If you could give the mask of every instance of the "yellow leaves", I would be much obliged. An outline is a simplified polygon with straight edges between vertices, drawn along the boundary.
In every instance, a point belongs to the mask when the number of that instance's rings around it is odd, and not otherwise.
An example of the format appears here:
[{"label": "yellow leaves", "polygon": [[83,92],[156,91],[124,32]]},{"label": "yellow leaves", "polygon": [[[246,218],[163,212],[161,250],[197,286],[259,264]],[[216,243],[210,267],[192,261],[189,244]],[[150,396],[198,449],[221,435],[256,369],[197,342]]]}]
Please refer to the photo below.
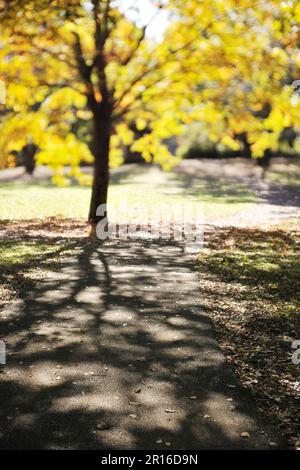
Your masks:
[{"label": "yellow leaves", "polygon": [[235,151],[239,150],[240,148],[240,147],[239,143],[230,136],[229,135],[225,135],[221,140],[221,143],[226,146],[230,148]]},{"label": "yellow leaves", "polygon": [[299,25],[300,21],[300,4],[298,3],[297,2],[295,6],[294,4],[294,16],[297,24],[298,23]]},{"label": "yellow leaves", "polygon": [[141,131],[145,129],[147,126],[147,122],[146,120],[141,118],[137,118],[136,121],[136,126],[137,130]]},{"label": "yellow leaves", "polygon": [[162,139],[166,139],[175,135],[179,135],[183,129],[182,125],[178,119],[174,111],[171,112],[165,111],[161,114],[160,118],[152,122],[151,125],[152,131],[156,138]]},{"label": "yellow leaves", "polygon": [[123,151],[119,148],[112,148],[110,149],[109,160],[109,164],[111,168],[116,168],[120,166],[124,161],[124,156]]},{"label": "yellow leaves", "polygon": [[1,136],[0,147],[0,151],[7,155],[14,151],[20,151],[29,141],[38,142],[43,135],[45,130],[45,121],[39,113],[28,113],[24,114],[19,114],[4,122],[0,127]]},{"label": "yellow leaves", "polygon": [[[84,94],[89,88],[99,104],[103,98],[100,91],[104,74],[116,105],[114,116],[119,118],[112,126],[116,134],[111,138],[110,165],[114,168],[122,163],[124,146],[141,153],[147,162],[155,161],[168,170],[176,161],[165,142],[182,132],[184,123],[201,122],[203,132],[214,141],[238,151],[239,145],[233,137],[235,133],[248,132],[255,156],[261,155],[266,148],[275,147],[281,130],[295,123],[300,127],[299,104],[291,102],[291,96],[283,85],[290,63],[296,72],[300,57],[294,43],[281,32],[287,28],[289,38],[300,12],[300,7],[294,2],[278,2],[266,0],[268,8],[262,8],[249,0],[180,0],[166,2],[170,11],[174,11],[164,40],[159,43],[146,39],[139,44],[142,31],[114,6],[110,12],[109,18],[113,27],[104,47],[103,55],[108,64],[103,75],[93,66],[95,57],[95,26],[91,3],[72,0],[71,5],[76,7],[74,16],[66,15],[64,0],[55,3],[56,9],[48,8],[45,2],[27,2],[19,15],[12,13],[0,39],[0,74],[7,82],[8,106],[13,112],[1,123],[2,138],[0,147],[3,154],[8,155],[14,150],[20,150],[29,140],[39,145],[38,162],[57,168],[70,165],[72,176],[84,181],[79,168],[80,161],[93,161],[88,147],[77,139],[72,130],[85,138],[91,128],[92,112],[88,110]],[[83,59],[91,69],[91,85],[80,79],[74,52],[76,36],[80,38]],[[145,135],[137,139],[132,130],[135,126],[138,131],[145,131]],[[65,175],[61,173],[56,180],[58,184],[64,184]],[[266,104],[270,105],[270,112],[264,113]],[[285,11],[285,19],[280,16],[280,9]],[[271,9],[276,3],[276,15]],[[16,36],[17,31],[25,34]]]},{"label": "yellow leaves", "polygon": [[67,176],[69,176],[76,179],[77,182],[81,185],[86,186],[90,186],[92,182],[92,175],[87,174],[83,172],[79,166],[73,165],[67,174]]},{"label": "yellow leaves", "polygon": [[68,172],[64,171],[64,167],[53,167],[54,173],[51,179],[53,184],[60,187],[65,187],[70,185],[71,183],[70,177],[75,178],[78,183],[83,186],[90,186],[92,181],[91,175],[84,174],[79,167],[74,167]]},{"label": "yellow leaves", "polygon": [[153,142],[153,138],[151,134],[148,134],[136,140],[135,141],[131,147],[131,150],[135,152],[139,152],[145,160],[146,162],[150,163],[152,160],[154,156],[156,150],[155,146]]},{"label": "yellow leaves", "polygon": [[131,131],[125,123],[123,123],[116,126],[117,134],[122,142],[123,144],[127,146],[131,144],[134,138],[134,134],[133,131]]},{"label": "yellow leaves", "polygon": [[60,166],[65,166],[69,165],[74,166],[79,165],[81,161],[92,162],[93,160],[92,156],[86,144],[79,142],[73,134],[70,134],[65,137],[59,137],[58,135],[54,135],[48,132],[45,137],[42,148],[37,155],[37,164],[46,164],[52,167]]},{"label": "yellow leaves", "polygon": [[50,110],[57,109],[55,108],[69,107],[73,106],[77,108],[82,108],[86,106],[86,97],[82,94],[73,89],[68,87],[64,87],[52,93],[49,98],[44,101],[43,106],[45,110],[49,109]]},{"label": "yellow leaves", "polygon": [[276,46],[272,48],[271,53],[270,55],[278,60],[283,64],[286,64],[288,61],[288,57],[285,51],[281,48],[277,46]]},{"label": "yellow leaves", "polygon": [[268,118],[264,121],[265,128],[280,133],[283,128],[291,126],[291,119],[289,115],[290,114],[286,114],[276,107],[270,114]]},{"label": "yellow leaves", "polygon": [[116,134],[115,134],[111,136],[110,142],[109,163],[109,164],[111,168],[115,168],[119,166],[123,163],[124,159],[124,149],[122,149],[122,141],[120,135]]},{"label": "yellow leaves", "polygon": [[[93,158],[87,145],[77,140],[73,134],[69,134],[65,139],[49,132],[44,135],[43,144],[36,156],[37,164],[46,164],[54,170],[54,175],[52,179],[53,183],[59,186],[65,186],[70,184],[69,176],[71,176],[77,180],[81,185],[89,185],[91,182],[91,176],[83,174],[80,169],[79,165],[81,161],[91,163]],[[63,171],[65,166],[70,166],[70,169],[68,173]]]},{"label": "yellow leaves", "polygon": [[215,107],[213,102],[209,101],[206,105],[202,107],[201,112],[204,119],[207,123],[215,124],[220,118],[220,111]]},{"label": "yellow leaves", "polygon": [[53,184],[57,185],[58,186],[62,187],[70,185],[70,181],[69,180],[65,175],[58,173],[57,173],[52,176],[52,180]]},{"label": "yellow leaves", "polygon": [[276,150],[278,147],[278,143],[279,135],[278,133],[274,133],[268,132],[265,131],[260,133],[255,141],[251,146],[252,153],[254,158],[258,158],[263,156],[264,155],[264,151],[268,149],[272,150]]},{"label": "yellow leaves", "polygon": [[7,90],[6,95],[7,103],[7,107],[12,107],[16,111],[21,111],[24,106],[30,104],[32,96],[32,92],[29,87],[25,86],[24,84],[16,83],[7,83]]},{"label": "yellow leaves", "polygon": [[132,151],[140,153],[146,162],[150,163],[153,162],[157,163],[165,170],[167,171],[179,163],[179,159],[172,155],[167,146],[167,145],[161,143],[161,139],[153,133],[147,134],[140,138],[136,140],[131,147]]},{"label": "yellow leaves", "polygon": [[6,166],[8,168],[14,168],[16,165],[16,157],[14,155],[9,155],[7,158],[5,167]]},{"label": "yellow leaves", "polygon": [[79,119],[87,121],[91,121],[92,117],[92,115],[91,111],[87,110],[80,109],[76,111],[76,115]]},{"label": "yellow leaves", "polygon": [[[189,124],[196,120],[201,122],[205,136],[217,143],[221,143],[235,150],[239,150],[239,144],[232,136],[236,134],[247,133],[252,144],[255,156],[262,156],[266,148],[278,148],[278,138],[284,128],[292,126],[299,128],[300,120],[300,105],[284,84],[289,68],[295,71],[295,64],[300,61],[293,41],[286,38],[292,35],[283,33],[290,30],[294,23],[291,18],[279,16],[280,2],[267,1],[266,8],[260,8],[249,1],[241,0],[237,9],[237,2],[231,1],[202,0],[201,6],[205,12],[209,10],[208,16],[212,16],[213,20],[207,31],[207,35],[202,35],[190,58],[187,53],[182,62],[185,71],[182,80],[189,76],[185,94],[189,96],[190,103],[186,108],[186,116],[182,119]],[[177,26],[177,40],[183,45],[185,35],[192,36],[191,28],[200,29],[205,27],[206,18],[199,17],[197,27],[193,26],[193,17],[181,18]],[[197,16],[197,9],[192,0],[177,0],[182,9],[187,2],[191,9],[187,15]],[[221,17],[220,12],[228,7],[228,15]],[[289,14],[294,10],[289,8]],[[189,94],[191,88],[193,93]]]}]

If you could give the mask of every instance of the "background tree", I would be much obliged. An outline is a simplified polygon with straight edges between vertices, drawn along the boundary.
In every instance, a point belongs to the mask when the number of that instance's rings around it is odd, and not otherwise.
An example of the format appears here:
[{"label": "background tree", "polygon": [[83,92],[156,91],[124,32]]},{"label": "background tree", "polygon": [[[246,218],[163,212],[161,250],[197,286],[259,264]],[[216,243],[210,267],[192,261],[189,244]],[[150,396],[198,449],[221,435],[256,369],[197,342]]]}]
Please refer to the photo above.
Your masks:
[{"label": "background tree", "polygon": [[[122,161],[121,145],[132,145],[132,150],[141,152],[146,160],[157,161],[166,167],[170,166],[172,157],[162,140],[180,130],[174,118],[166,112],[167,102],[157,102],[154,107],[150,90],[156,87],[163,93],[172,83],[167,78],[173,67],[173,53],[163,44],[152,43],[146,39],[147,26],[138,27],[121,12],[117,2],[107,0],[51,2],[15,1],[9,2],[9,8],[2,8],[2,20],[4,27],[1,40],[7,44],[0,50],[4,62],[2,74],[8,83],[8,118],[2,125],[2,133],[5,137],[2,147],[7,151],[18,150],[28,143],[28,138],[41,149],[37,157],[39,163],[46,163],[58,167],[68,164],[72,166],[73,175],[80,160],[89,160],[88,149],[76,143],[76,137],[71,131],[75,119],[79,117],[92,121],[92,152],[94,159],[94,170],[89,220],[94,224],[101,218],[96,215],[98,205],[106,203],[109,178],[109,160],[113,167]],[[140,131],[148,126],[149,132],[133,143],[134,134],[129,127],[133,121]],[[63,176],[58,174],[56,181],[62,180]]]},{"label": "background tree", "polygon": [[[167,169],[178,160],[170,154],[166,141],[169,137],[178,134],[191,123],[199,120],[212,142],[217,142],[237,150],[244,146],[253,157],[260,157],[277,148],[280,137],[287,128],[300,129],[300,106],[291,84],[299,72],[299,7],[297,2],[234,0],[172,0],[156,4],[153,16],[144,27],[124,11],[124,0],[102,0],[84,1],[76,0],[44,1],[9,0],[0,2],[2,23],[0,57],[0,78],[7,83],[7,103],[2,115],[1,130],[1,155],[8,155],[32,143],[38,147],[37,162],[51,165],[56,171],[54,181],[59,184],[65,181],[64,166],[71,166],[70,174],[83,183],[86,179],[79,170],[80,161],[94,161],[94,169],[89,219],[93,224],[102,218],[96,214],[96,207],[107,202],[109,168],[122,163],[122,146],[130,147],[132,151],[141,153],[146,161],[159,163]],[[169,25],[161,41],[156,42],[147,36],[147,27],[163,9],[170,12]],[[90,144],[78,140],[76,125],[79,120],[88,124],[84,127],[91,132]],[[137,137],[132,130],[133,122],[138,131],[148,130]]]},{"label": "background tree", "polygon": [[[245,155],[260,159],[263,165],[272,151],[277,151],[282,137],[288,129],[294,129],[293,135],[300,130],[299,100],[295,95],[292,84],[299,76],[300,55],[299,22],[300,9],[298,2],[262,1],[244,1],[230,0],[226,2],[214,1],[189,2],[177,0],[178,11],[183,12],[177,25],[173,25],[177,35],[177,44],[184,44],[189,34],[191,42],[190,50],[183,49],[178,52],[177,57],[182,64],[189,64],[186,79],[189,101],[186,106],[188,122],[201,122],[201,131],[206,133],[211,142],[229,147],[236,151],[242,149]],[[192,52],[193,60],[189,59]]]}]

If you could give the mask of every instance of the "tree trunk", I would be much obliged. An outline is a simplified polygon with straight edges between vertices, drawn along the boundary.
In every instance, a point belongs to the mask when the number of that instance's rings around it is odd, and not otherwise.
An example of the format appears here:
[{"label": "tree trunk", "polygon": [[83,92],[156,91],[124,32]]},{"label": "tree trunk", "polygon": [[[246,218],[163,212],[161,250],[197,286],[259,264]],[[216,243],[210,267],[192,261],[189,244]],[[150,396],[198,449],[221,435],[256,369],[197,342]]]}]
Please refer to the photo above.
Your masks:
[{"label": "tree trunk", "polygon": [[244,133],[242,138],[242,142],[244,147],[244,153],[245,157],[250,159],[252,158],[252,154],[251,145],[249,143],[247,133]]},{"label": "tree trunk", "polygon": [[266,173],[270,166],[271,162],[272,152],[270,149],[266,149],[264,152],[264,153],[263,157],[259,158],[258,161],[259,166],[263,167],[262,168],[262,178],[264,181],[266,174]]},{"label": "tree trunk", "polygon": [[37,146],[34,144],[29,144],[25,146],[24,146],[22,151],[23,157],[23,163],[25,167],[25,170],[27,174],[31,175],[35,172],[34,171],[36,164],[35,159],[35,155],[37,150]]},{"label": "tree trunk", "polygon": [[243,156],[247,158],[252,158],[252,156],[251,145],[250,145],[248,140],[248,136],[246,132],[242,132],[235,135],[235,138],[242,143],[243,147]]},{"label": "tree trunk", "polygon": [[102,112],[94,116],[93,146],[92,151],[95,159],[94,164],[93,181],[89,217],[89,222],[93,225],[95,225],[106,217],[107,217],[107,212],[106,207],[101,213],[97,214],[97,210],[100,205],[107,205],[107,199],[109,180],[109,147],[111,132],[111,116],[109,112]]}]

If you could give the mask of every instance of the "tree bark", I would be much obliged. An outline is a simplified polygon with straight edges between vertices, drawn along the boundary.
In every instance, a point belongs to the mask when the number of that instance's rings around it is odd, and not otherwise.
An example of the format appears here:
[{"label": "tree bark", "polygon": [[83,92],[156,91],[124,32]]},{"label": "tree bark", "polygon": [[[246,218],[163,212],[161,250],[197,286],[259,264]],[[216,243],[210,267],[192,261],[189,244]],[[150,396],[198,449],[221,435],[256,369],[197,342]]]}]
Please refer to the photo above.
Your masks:
[{"label": "tree bark", "polygon": [[264,152],[264,153],[263,157],[259,158],[257,161],[258,165],[262,168],[262,178],[264,181],[266,174],[266,173],[270,166],[271,162],[272,153],[271,149],[266,149]]},{"label": "tree bark", "polygon": [[23,157],[23,163],[25,167],[25,170],[27,174],[32,175],[34,172],[36,164],[35,159],[35,155],[37,150],[37,146],[34,144],[29,144],[25,146],[24,146],[22,151]]},{"label": "tree bark", "polygon": [[251,145],[250,145],[248,140],[248,136],[246,132],[242,132],[235,135],[235,138],[242,143],[243,147],[243,156],[251,159],[252,157]]},{"label": "tree bark", "polygon": [[97,215],[97,209],[100,205],[107,204],[107,199],[109,180],[109,148],[111,133],[111,113],[109,109],[105,110],[101,107],[100,112],[94,114],[94,120],[93,143],[92,151],[94,156],[94,165],[92,191],[89,214],[89,222],[93,225],[95,225],[106,217],[107,217],[107,210],[105,209],[102,213]]}]

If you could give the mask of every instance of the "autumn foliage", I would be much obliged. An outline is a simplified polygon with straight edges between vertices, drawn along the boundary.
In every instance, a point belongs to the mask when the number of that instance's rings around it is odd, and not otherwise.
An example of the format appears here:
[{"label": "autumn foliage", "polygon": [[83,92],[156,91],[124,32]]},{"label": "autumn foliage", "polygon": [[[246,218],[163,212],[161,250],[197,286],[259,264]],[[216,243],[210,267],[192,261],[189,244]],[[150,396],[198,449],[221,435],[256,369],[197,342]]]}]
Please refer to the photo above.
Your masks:
[{"label": "autumn foliage", "polygon": [[[297,1],[211,0],[180,0],[153,2],[153,16],[146,22],[136,22],[128,13],[123,1],[95,0],[89,2],[77,0],[37,1],[12,0],[0,2],[1,19],[0,48],[0,79],[6,85],[6,104],[1,106],[0,139],[0,166],[5,166],[14,153],[31,143],[37,145],[36,163],[50,165],[55,171],[54,182],[64,184],[68,181],[63,167],[70,167],[70,175],[87,184],[89,178],[80,171],[80,162],[94,162],[93,191],[89,220],[96,221],[96,206],[106,201],[109,178],[108,167],[115,167],[123,163],[124,147],[140,153],[146,161],[159,163],[165,169],[171,168],[179,159],[169,151],[168,139],[183,132],[191,123],[200,122],[210,140],[236,150],[247,148],[253,157],[262,157],[266,151],[276,150],[282,133],[287,129],[300,130],[300,102],[292,85],[300,76],[299,24],[300,18],[300,6]],[[155,39],[147,33],[149,25],[158,19],[163,10],[168,12],[168,26],[160,39]],[[82,137],[81,129],[85,130],[86,138]]]}]

